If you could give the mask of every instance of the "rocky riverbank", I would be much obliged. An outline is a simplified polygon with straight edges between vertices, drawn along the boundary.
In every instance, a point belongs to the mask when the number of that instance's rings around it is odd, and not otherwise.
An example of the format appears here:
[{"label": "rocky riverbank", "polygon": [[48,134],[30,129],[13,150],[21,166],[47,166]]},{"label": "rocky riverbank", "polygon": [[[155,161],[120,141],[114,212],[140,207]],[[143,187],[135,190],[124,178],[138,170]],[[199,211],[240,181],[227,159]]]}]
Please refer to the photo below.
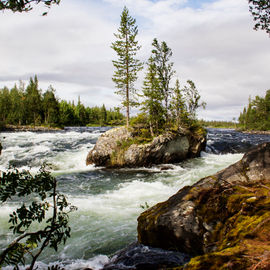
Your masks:
[{"label": "rocky riverbank", "polygon": [[35,132],[40,132],[53,131],[57,131],[62,130],[61,128],[53,127],[38,126],[22,125],[7,125],[3,127],[2,126],[1,131],[15,132],[19,132],[23,131],[28,132],[26,131]]},{"label": "rocky riverbank", "polygon": [[173,269],[198,270],[235,269],[270,269],[270,167],[270,143],[265,143],[244,154],[242,160],[214,175],[202,179],[192,186],[185,187],[166,201],[158,204],[141,214],[138,220],[138,239],[141,244],[163,249],[180,251],[192,255],[191,261],[183,266],[174,267]]},{"label": "rocky riverbank", "polygon": [[241,131],[242,133],[251,134],[257,134],[266,135],[270,135],[270,131],[264,131],[254,130],[251,130],[247,131]]},{"label": "rocky riverbank", "polygon": [[194,132],[184,129],[177,131],[169,131],[161,135],[154,138],[150,141],[140,141],[132,129],[128,130],[124,127],[114,129],[110,130],[100,136],[94,148],[89,153],[87,157],[86,164],[95,164],[96,166],[115,167],[139,167],[144,166],[148,167],[154,164],[173,163],[179,162],[188,158],[198,157],[201,151],[205,149],[206,143],[206,133],[204,129],[199,129]]}]

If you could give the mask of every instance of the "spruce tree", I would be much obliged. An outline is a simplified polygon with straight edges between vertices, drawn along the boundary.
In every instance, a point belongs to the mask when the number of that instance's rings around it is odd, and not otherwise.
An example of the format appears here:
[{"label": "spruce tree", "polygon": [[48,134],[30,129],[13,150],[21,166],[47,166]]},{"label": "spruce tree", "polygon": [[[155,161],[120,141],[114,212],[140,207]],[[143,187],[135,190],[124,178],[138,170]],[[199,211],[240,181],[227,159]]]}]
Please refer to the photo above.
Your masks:
[{"label": "spruce tree", "polygon": [[7,121],[11,111],[11,104],[12,106],[9,90],[7,87],[4,87],[0,92],[0,121],[4,123]]},{"label": "spruce tree", "polygon": [[162,126],[164,122],[164,109],[162,105],[163,96],[161,91],[159,77],[158,79],[157,68],[153,57],[151,56],[147,62],[148,67],[144,82],[143,92],[144,100],[142,104],[142,110],[148,114],[148,118],[150,129],[151,135],[154,136]]},{"label": "spruce tree", "polygon": [[13,124],[18,124],[20,125],[22,121],[24,112],[22,111],[24,110],[23,105],[23,92],[19,90],[16,84],[15,84],[13,88],[10,90],[11,110],[9,122]]},{"label": "spruce tree", "polygon": [[207,103],[203,102],[200,103],[200,101],[201,97],[193,81],[189,80],[187,82],[188,85],[184,87],[185,97],[187,104],[188,113],[190,118],[194,120],[195,118],[196,120],[196,113],[197,109],[201,107],[205,108]]},{"label": "spruce tree", "polygon": [[51,86],[49,86],[48,90],[43,94],[43,98],[42,103],[43,107],[44,119],[45,124],[54,125],[58,124],[59,122],[59,103],[56,97],[55,96],[55,89]]},{"label": "spruce tree", "polygon": [[37,76],[35,75],[34,79],[30,78],[29,83],[29,84],[26,89],[25,98],[27,113],[28,124],[30,124],[39,125],[41,121],[41,115],[40,115],[42,107],[41,96],[41,90],[39,90]]},{"label": "spruce tree", "polygon": [[126,120],[127,128],[129,125],[130,111],[130,107],[136,104],[136,90],[133,83],[137,80],[137,74],[142,68],[142,63],[137,59],[135,57],[140,47],[136,38],[138,31],[136,24],[136,20],[129,15],[129,11],[125,6],[121,15],[120,27],[118,28],[118,32],[114,34],[117,39],[114,43],[113,41],[111,48],[114,49],[118,56],[118,59],[113,61],[113,64],[116,69],[112,79],[115,83],[118,90],[115,92],[122,97],[122,103],[126,109]]},{"label": "spruce tree", "polygon": [[171,106],[170,106],[173,118],[175,121],[177,127],[179,127],[183,121],[187,118],[187,113],[186,109],[185,100],[183,93],[183,92],[180,88],[180,83],[178,78],[176,81],[175,87],[173,89],[171,104]]},{"label": "spruce tree", "polygon": [[103,126],[107,123],[107,111],[105,106],[103,103],[103,105],[100,109],[100,116],[99,114],[100,121],[100,125]]},{"label": "spruce tree", "polygon": [[173,70],[173,62],[169,62],[172,55],[172,51],[167,45],[165,41],[161,42],[161,44],[156,40],[158,39],[154,39],[152,44],[154,48],[152,52],[154,56],[154,60],[156,65],[159,78],[164,99],[165,107],[165,115],[166,121],[168,121],[169,113],[169,101],[171,93],[170,88],[170,82],[172,78],[175,73],[175,70]]}]

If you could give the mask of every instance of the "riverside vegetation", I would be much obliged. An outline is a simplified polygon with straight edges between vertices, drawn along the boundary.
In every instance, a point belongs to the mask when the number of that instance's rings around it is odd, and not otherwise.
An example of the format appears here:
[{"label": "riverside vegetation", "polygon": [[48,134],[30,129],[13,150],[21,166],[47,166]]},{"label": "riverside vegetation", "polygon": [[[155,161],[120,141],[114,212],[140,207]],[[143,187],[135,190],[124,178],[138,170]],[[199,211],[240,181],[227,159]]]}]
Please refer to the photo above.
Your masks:
[{"label": "riverside vegetation", "polygon": [[[28,171],[24,171],[20,172],[15,169],[5,172],[1,172],[0,185],[0,202],[2,204],[17,197],[22,198],[30,198],[30,203],[23,202],[20,207],[13,211],[9,216],[10,228],[16,237],[0,254],[0,268],[5,265],[13,265],[15,269],[19,269],[19,264],[31,263],[28,269],[36,269],[35,264],[39,256],[47,246],[57,251],[58,247],[61,243],[65,244],[66,240],[70,237],[70,233],[71,229],[68,224],[69,217],[68,213],[77,209],[69,204],[65,196],[57,191],[57,183],[55,178],[42,166],[38,174],[34,176]],[[45,223],[43,230],[41,225],[37,231],[33,231],[32,227],[34,222]],[[46,215],[49,211],[53,212],[47,218]],[[32,195],[36,198],[31,202]]]},{"label": "riverside vegetation", "polygon": [[260,130],[265,131],[270,130],[270,90],[267,90],[265,96],[263,97],[257,96],[253,99],[249,98],[249,101],[247,107],[245,107],[239,117],[239,124],[242,129],[247,130]]},{"label": "riverside vegetation", "polygon": [[120,112],[120,108],[106,109],[105,105],[98,107],[85,107],[81,102],[79,98],[76,106],[74,102],[68,102],[64,100],[59,100],[56,96],[56,90],[50,85],[45,92],[39,88],[38,78],[35,75],[34,78],[30,78],[28,85],[25,87],[24,83],[20,82],[18,87],[16,84],[10,90],[6,87],[0,89],[0,127],[4,128],[7,125],[13,125],[18,126],[25,125],[38,126],[43,125],[49,127],[79,126],[92,125],[102,126],[107,125],[118,125],[123,123],[124,116]]},{"label": "riverside vegetation", "polygon": [[215,128],[232,129],[237,129],[239,128],[239,124],[237,122],[227,121],[220,121],[214,120],[208,121],[200,119],[199,121],[200,125],[201,125],[208,128]]}]

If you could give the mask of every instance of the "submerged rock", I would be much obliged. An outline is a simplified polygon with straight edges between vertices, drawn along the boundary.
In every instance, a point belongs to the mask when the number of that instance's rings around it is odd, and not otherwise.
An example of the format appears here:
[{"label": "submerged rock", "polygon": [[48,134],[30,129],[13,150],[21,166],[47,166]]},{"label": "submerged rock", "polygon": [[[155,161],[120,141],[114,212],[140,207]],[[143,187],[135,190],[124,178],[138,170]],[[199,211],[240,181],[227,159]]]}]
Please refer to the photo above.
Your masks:
[{"label": "submerged rock", "polygon": [[140,142],[132,130],[130,131],[123,127],[110,130],[100,136],[94,148],[89,153],[87,157],[86,164],[95,164],[96,166],[117,167],[131,167],[150,166],[153,164],[172,163],[179,162],[185,159],[199,156],[201,151],[205,148],[206,142],[206,134],[203,129],[198,132],[193,132],[186,130],[171,132],[166,133],[154,138],[151,142]]},{"label": "submerged rock", "polygon": [[117,253],[112,259],[110,263],[104,266],[103,270],[122,270],[127,269],[132,270],[130,269],[137,270],[154,270],[165,269],[179,266],[184,264],[190,260],[190,258],[188,255],[178,252],[168,251],[157,248],[153,248],[142,245],[138,243],[133,243],[126,248]]},{"label": "submerged rock", "polygon": [[184,252],[196,256],[183,269],[270,269],[270,143],[264,143],[245,154],[241,160],[216,174],[202,179],[192,186],[185,187],[166,201],[158,204],[142,213],[138,219],[138,241],[145,245]]}]

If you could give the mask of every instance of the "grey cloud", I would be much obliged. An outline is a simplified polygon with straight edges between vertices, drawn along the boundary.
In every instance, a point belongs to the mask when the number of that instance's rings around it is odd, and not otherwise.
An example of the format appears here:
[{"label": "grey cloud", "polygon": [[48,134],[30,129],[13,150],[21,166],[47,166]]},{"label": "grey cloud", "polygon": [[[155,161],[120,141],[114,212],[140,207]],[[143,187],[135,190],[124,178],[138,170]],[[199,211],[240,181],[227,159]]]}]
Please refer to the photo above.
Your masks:
[{"label": "grey cloud", "polygon": [[[45,18],[33,13],[24,15],[4,14],[1,18],[0,28],[1,40],[0,48],[1,56],[0,79],[0,87],[7,83],[16,82],[20,79],[28,80],[30,76],[37,74],[41,84],[47,86],[51,84],[56,88],[59,97],[71,100],[76,100],[79,94],[86,105],[105,104],[112,106],[119,105],[119,99],[114,93],[114,87],[111,77],[114,71],[110,60],[116,57],[110,45],[114,38],[113,34],[119,26],[120,13],[124,4],[128,4],[129,9],[134,16],[139,18],[139,34],[138,39],[143,46],[139,55],[144,61],[148,58],[151,51],[151,43],[154,37],[165,41],[173,50],[173,59],[175,68],[182,84],[188,79],[192,79],[200,91],[203,100],[208,103],[207,110],[200,111],[199,115],[211,119],[230,119],[237,116],[248,100],[248,96],[263,95],[266,89],[270,89],[270,79],[269,75],[270,63],[269,36],[262,32],[252,31],[253,23],[249,13],[246,0],[217,0],[212,3],[205,4],[199,9],[183,8],[174,4],[180,1],[173,0],[153,1],[148,0],[132,1],[127,0],[77,1],[66,0],[56,9],[51,9],[49,15]],[[138,84],[140,88],[145,71],[142,71]]]}]

